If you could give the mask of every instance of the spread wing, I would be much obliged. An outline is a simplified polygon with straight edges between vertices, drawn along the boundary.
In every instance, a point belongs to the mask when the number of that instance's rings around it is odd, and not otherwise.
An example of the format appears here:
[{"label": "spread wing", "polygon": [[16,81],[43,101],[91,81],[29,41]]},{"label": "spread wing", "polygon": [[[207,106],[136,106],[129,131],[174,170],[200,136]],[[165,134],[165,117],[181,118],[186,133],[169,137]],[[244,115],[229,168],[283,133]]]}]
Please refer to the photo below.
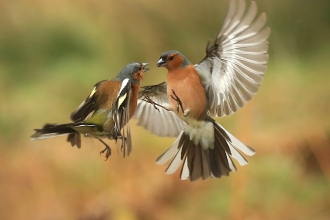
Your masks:
[{"label": "spread wing", "polygon": [[200,63],[195,65],[196,70],[198,71],[206,88],[209,103],[209,113],[213,116],[219,117],[232,114],[245,105],[259,89],[259,85],[267,68],[268,56],[268,43],[267,39],[270,34],[270,28],[265,26],[267,18],[264,12],[256,19],[257,7],[255,2],[251,2],[250,7],[246,10],[245,0],[231,0],[228,12],[221,30],[213,44],[207,46],[206,51],[207,55]]},{"label": "spread wing", "polygon": [[107,80],[103,80],[94,85],[92,92],[89,95],[79,106],[75,111],[71,113],[70,118],[73,122],[77,122],[85,120],[85,119],[93,113],[96,108],[95,102],[96,100],[96,94],[95,96],[97,89]]},{"label": "spread wing", "polygon": [[156,85],[141,87],[141,91],[139,93],[139,97],[136,111],[135,112],[134,117],[139,119],[138,125],[143,126],[147,130],[159,136],[176,137],[180,134],[185,124],[182,120],[177,117],[176,114],[171,111],[168,111],[158,106],[158,110],[151,104],[143,100],[144,98],[144,94],[148,96],[152,101],[160,105],[167,107],[169,106],[167,95],[167,83],[163,81],[163,83]]}]

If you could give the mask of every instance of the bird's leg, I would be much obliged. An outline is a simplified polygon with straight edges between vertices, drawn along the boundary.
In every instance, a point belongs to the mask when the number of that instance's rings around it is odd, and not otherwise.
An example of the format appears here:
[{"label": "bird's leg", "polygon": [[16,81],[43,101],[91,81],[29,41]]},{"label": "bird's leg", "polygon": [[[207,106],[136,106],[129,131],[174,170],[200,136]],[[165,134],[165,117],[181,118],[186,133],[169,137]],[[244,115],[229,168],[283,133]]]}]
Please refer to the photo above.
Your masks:
[{"label": "bird's leg", "polygon": [[98,140],[105,145],[105,149],[100,152],[100,154],[105,153],[107,154],[105,156],[107,161],[108,157],[110,157],[111,153],[111,149],[103,140],[99,139]]},{"label": "bird's leg", "polygon": [[172,90],[173,95],[170,95],[172,99],[173,99],[178,103],[177,107],[177,111],[178,113],[181,108],[182,114],[183,112],[184,117],[189,116],[187,115],[191,112],[188,110],[184,110],[183,107],[182,103],[180,99],[177,95],[173,89]]},{"label": "bird's leg", "polygon": [[142,100],[150,104],[152,104],[155,109],[159,111],[159,108],[157,107],[160,107],[168,111],[172,111],[172,110],[155,102],[150,98],[147,94],[143,93],[144,97]]}]

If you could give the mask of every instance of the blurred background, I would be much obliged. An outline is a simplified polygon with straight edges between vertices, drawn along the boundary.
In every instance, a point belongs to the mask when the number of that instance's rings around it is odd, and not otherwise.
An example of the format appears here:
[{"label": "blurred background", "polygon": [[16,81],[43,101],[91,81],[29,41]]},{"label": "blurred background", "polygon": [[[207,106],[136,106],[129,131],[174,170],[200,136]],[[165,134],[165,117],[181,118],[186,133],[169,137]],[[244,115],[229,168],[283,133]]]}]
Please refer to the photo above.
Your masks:
[{"label": "blurred background", "polygon": [[69,115],[87,96],[96,82],[114,77],[129,62],[149,62],[151,70],[146,73],[142,85],[156,84],[165,80],[167,70],[155,67],[160,54],[171,49],[179,50],[195,64],[202,59],[207,41],[215,38],[221,26],[228,7],[229,0],[185,1],[138,0],[134,1],[96,0],[0,0],[0,213],[0,219],[121,219],[125,220],[152,219],[243,219],[251,220],[272,219],[330,219],[330,125],[329,114],[330,104],[329,63],[330,51],[330,1],[326,0],[257,0],[259,11],[268,13],[268,24],[271,28],[269,66],[259,92],[251,102],[236,114],[218,120],[228,131],[257,150],[257,154],[249,159],[249,166],[238,167],[238,171],[225,178],[193,182],[179,180],[179,172],[172,175],[165,175],[166,165],[160,166],[155,164],[155,159],[172,144],[174,138],[159,138],[137,126],[135,120],[131,121],[134,144],[132,154],[126,159],[116,152],[115,142],[108,141],[114,151],[108,161],[98,154],[104,146],[96,140],[84,138],[81,149],[73,148],[62,137],[41,141],[29,141],[33,130],[48,122],[69,123]]}]

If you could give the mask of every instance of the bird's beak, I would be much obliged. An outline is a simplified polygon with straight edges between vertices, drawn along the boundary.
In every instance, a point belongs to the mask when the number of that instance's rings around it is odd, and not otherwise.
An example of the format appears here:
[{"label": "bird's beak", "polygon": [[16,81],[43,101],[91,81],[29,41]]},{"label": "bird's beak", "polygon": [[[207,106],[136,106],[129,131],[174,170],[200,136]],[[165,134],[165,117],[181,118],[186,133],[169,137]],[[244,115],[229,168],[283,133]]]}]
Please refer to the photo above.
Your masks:
[{"label": "bird's beak", "polygon": [[157,63],[157,67],[163,67],[167,65],[167,62],[162,59],[164,58],[160,58],[158,62]]},{"label": "bird's beak", "polygon": [[142,63],[143,70],[141,71],[146,72],[149,70],[150,69],[145,67],[149,64],[147,63]]}]

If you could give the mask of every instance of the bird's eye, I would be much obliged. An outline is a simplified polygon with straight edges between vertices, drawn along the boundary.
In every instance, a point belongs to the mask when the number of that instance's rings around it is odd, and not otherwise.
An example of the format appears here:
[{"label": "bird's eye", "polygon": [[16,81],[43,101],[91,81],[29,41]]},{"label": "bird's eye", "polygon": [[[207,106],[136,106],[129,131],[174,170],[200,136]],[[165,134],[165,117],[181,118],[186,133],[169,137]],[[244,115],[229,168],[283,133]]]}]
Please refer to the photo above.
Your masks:
[{"label": "bird's eye", "polygon": [[169,56],[168,60],[170,61],[173,60],[174,56]]}]

